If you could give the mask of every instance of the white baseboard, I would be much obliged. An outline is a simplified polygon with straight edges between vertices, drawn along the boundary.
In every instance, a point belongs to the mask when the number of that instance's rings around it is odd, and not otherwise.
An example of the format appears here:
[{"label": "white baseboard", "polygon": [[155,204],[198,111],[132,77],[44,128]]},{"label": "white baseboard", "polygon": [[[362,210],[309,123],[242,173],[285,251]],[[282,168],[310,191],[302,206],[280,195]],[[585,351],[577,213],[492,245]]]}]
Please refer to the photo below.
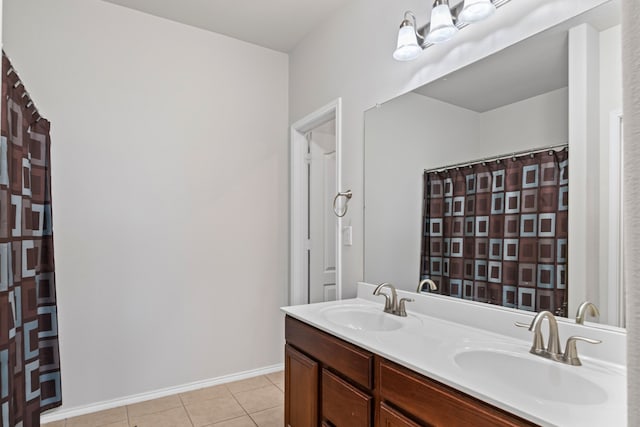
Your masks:
[{"label": "white baseboard", "polygon": [[163,397],[236,381],[280,371],[284,369],[284,364],[278,364],[262,368],[251,370],[186,384],[133,395],[106,401],[99,402],[68,409],[64,407],[48,411],[41,416],[41,423],[49,423],[69,418],[132,404]]}]

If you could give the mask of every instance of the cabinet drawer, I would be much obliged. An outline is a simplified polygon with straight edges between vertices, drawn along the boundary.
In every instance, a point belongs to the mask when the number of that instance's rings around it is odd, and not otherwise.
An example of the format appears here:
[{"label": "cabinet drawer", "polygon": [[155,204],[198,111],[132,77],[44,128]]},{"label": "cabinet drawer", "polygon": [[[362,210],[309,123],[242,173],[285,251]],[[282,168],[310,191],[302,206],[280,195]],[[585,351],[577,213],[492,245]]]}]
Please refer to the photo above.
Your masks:
[{"label": "cabinet drawer", "polygon": [[372,398],[323,368],[322,375],[322,412],[323,418],[327,419],[331,424],[337,427],[371,427]]},{"label": "cabinet drawer", "polygon": [[396,406],[416,418],[435,427],[473,426],[478,427],[517,426],[533,426],[534,424],[507,413],[472,397],[412,372],[404,368],[385,360],[378,362],[379,388],[381,400],[391,402]]},{"label": "cabinet drawer", "polygon": [[372,354],[332,336],[302,322],[287,316],[285,320],[285,336],[287,343],[294,346],[323,364],[332,368],[369,390],[373,388],[373,354]]},{"label": "cabinet drawer", "polygon": [[380,403],[380,419],[377,427],[421,427],[420,425],[414,422],[398,412],[391,408],[384,403]]}]

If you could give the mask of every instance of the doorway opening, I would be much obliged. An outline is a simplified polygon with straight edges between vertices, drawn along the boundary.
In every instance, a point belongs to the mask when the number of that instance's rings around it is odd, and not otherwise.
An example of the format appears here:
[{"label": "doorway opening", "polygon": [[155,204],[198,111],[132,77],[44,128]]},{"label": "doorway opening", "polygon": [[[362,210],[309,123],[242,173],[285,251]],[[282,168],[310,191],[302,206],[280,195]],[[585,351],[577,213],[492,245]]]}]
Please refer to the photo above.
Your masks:
[{"label": "doorway opening", "polygon": [[290,303],[294,305],[337,300],[341,298],[341,241],[342,219],[334,214],[333,205],[334,197],[341,189],[341,100],[338,99],[300,120],[291,126],[291,242],[290,265]]}]

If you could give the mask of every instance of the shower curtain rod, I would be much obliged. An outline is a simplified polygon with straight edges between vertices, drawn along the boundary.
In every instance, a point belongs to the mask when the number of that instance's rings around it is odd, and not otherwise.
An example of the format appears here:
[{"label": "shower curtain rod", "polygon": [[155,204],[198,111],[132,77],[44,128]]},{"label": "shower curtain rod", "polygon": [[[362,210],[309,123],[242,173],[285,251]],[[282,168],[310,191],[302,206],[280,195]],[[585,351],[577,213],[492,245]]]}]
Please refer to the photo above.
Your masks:
[{"label": "shower curtain rod", "polygon": [[456,168],[457,169],[481,163],[485,163],[495,161],[500,161],[505,159],[514,158],[518,156],[540,153],[542,152],[560,149],[564,149],[568,150],[568,143],[561,144],[558,144],[531,150],[527,150],[496,156],[479,159],[474,161],[470,161],[429,169],[424,169],[424,173],[443,172],[447,170]]},{"label": "shower curtain rod", "polygon": [[[38,122],[42,117],[37,108],[26,88],[22,82],[17,72],[12,65],[7,72],[7,77],[14,73],[18,79],[13,85],[14,89],[18,88],[21,84],[23,87],[23,91],[22,98],[26,98],[26,102],[25,107],[27,109],[33,108],[32,115],[36,116],[36,122]],[[11,61],[7,54],[3,51],[2,53]]]}]

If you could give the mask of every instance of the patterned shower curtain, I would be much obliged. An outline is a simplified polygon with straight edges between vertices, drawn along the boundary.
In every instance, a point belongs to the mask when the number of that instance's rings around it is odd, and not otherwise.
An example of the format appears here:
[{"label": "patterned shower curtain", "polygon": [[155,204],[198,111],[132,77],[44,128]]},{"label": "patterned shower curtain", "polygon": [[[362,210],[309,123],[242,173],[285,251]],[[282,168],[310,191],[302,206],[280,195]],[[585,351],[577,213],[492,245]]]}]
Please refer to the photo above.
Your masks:
[{"label": "patterned shower curtain", "polygon": [[567,317],[562,310],[567,300],[568,184],[568,151],[552,151],[489,162],[481,162],[469,166],[424,174],[424,187],[423,232],[421,254],[421,279],[430,278],[438,284],[438,293],[476,301],[532,311],[548,310]]},{"label": "patterned shower curtain", "polygon": [[8,59],[3,52],[2,69],[2,105],[0,171],[0,419],[2,427],[39,426],[42,411],[61,405],[61,389],[58,341],[51,203],[49,122],[39,116]]}]

